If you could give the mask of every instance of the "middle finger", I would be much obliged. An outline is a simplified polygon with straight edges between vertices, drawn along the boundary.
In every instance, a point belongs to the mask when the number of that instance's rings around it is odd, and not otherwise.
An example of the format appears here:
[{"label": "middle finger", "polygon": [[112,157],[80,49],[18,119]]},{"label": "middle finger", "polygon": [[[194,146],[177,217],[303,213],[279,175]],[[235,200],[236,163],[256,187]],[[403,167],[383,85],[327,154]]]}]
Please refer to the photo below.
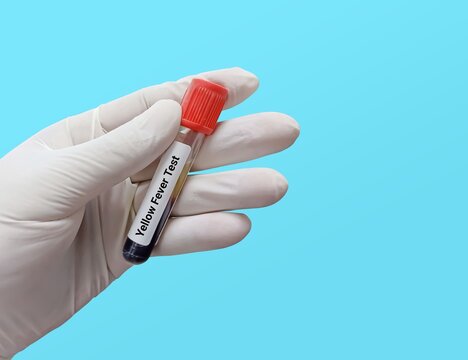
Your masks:
[{"label": "middle finger", "polygon": [[[296,121],[287,115],[281,113],[269,112],[249,115],[219,123],[213,135],[206,138],[194,163],[192,170],[197,171],[237,163],[254,159],[281,151],[293,144],[299,134],[299,126]],[[147,167],[130,178],[134,182],[138,182],[150,180],[155,172],[159,158]]]}]

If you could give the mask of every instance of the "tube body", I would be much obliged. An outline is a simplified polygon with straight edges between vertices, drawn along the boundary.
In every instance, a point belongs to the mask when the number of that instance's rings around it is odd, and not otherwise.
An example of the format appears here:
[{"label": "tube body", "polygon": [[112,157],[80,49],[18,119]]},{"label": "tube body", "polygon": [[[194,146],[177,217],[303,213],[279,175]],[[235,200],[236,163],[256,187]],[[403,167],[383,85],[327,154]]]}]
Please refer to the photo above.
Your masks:
[{"label": "tube body", "polygon": [[162,156],[143,201],[130,228],[123,250],[123,255],[126,260],[134,264],[141,264],[149,258],[154,247],[158,242],[169,218],[176,201],[186,180],[188,174],[204,140],[205,135],[185,127],[181,126],[178,134],[175,140]]}]

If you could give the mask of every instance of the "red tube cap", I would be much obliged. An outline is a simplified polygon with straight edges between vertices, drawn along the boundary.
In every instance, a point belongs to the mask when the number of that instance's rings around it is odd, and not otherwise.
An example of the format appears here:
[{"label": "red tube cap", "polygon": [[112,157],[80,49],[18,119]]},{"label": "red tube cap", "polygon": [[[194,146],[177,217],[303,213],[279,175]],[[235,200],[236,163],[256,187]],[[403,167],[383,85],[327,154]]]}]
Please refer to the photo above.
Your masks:
[{"label": "red tube cap", "polygon": [[222,86],[206,80],[198,79],[193,79],[184,95],[182,102],[182,118],[181,125],[209,136],[215,129],[217,121],[227,99],[228,93],[227,89]]}]

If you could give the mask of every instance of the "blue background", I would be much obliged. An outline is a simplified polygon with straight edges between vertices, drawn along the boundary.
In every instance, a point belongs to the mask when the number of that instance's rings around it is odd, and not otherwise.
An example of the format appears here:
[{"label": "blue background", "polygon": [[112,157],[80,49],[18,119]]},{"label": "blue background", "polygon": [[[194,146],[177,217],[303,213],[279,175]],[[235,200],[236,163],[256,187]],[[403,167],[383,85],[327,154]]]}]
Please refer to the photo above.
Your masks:
[{"label": "blue background", "polygon": [[[468,7],[466,1],[235,1],[31,2],[1,2],[0,9],[1,56],[0,61],[0,154],[4,154],[40,129],[71,114],[78,113],[142,87],[194,73],[223,67],[242,66],[260,76],[261,89],[248,101],[225,114],[225,118],[260,111],[282,111],[298,119],[303,131],[296,145],[285,152],[250,162],[246,166],[272,166],[288,176],[291,189],[283,201],[268,209],[246,211],[253,221],[253,231],[244,242],[227,250],[158,259],[130,271],[64,325],[22,352],[16,359],[398,359],[468,359],[467,224],[468,208],[467,123],[468,83]],[[147,316],[137,322],[122,316],[131,303],[148,310]]]}]

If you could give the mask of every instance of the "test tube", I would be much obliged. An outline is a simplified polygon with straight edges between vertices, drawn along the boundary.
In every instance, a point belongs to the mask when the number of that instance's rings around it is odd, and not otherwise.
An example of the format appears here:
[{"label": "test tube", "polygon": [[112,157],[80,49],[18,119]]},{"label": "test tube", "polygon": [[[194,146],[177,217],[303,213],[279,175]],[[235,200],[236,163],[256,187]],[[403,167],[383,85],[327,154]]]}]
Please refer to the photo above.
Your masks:
[{"label": "test tube", "polygon": [[217,121],[227,99],[228,91],[221,85],[201,79],[193,79],[190,84],[182,100],[182,117],[179,132],[174,141],[161,157],[153,177],[143,201],[130,228],[123,250],[123,255],[125,259],[133,264],[141,264],[149,258],[154,247],[158,242],[195,159],[206,136],[211,135],[215,128]]}]

